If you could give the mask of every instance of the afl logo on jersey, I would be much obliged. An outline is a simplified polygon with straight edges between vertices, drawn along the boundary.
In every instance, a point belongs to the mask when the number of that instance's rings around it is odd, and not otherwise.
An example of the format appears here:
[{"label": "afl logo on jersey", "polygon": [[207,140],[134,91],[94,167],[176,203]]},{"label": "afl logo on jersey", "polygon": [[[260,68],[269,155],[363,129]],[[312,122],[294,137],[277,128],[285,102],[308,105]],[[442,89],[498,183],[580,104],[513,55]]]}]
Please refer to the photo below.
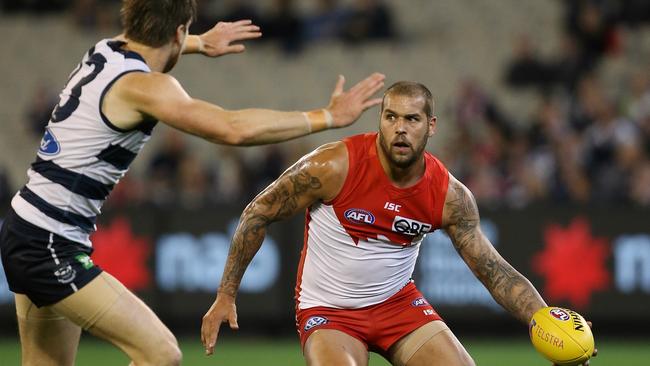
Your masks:
[{"label": "afl logo on jersey", "polygon": [[45,133],[40,143],[39,153],[46,155],[57,155],[60,151],[60,146],[53,133],[48,129],[46,129]]},{"label": "afl logo on jersey", "polygon": [[353,223],[366,224],[373,224],[375,221],[375,217],[371,212],[361,209],[352,208],[345,211],[344,215],[347,220]]}]

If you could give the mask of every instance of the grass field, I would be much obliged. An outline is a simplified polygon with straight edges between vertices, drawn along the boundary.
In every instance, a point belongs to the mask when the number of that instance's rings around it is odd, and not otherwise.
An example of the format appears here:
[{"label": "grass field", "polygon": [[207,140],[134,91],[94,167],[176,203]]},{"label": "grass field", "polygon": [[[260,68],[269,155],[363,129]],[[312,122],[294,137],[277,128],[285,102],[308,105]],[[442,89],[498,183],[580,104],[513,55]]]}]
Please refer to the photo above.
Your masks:
[{"label": "grass field", "polygon": [[[182,339],[181,346],[184,356],[184,365],[222,365],[243,366],[254,365],[275,366],[300,365],[304,364],[296,339],[268,340],[252,339],[226,340],[218,346],[215,355],[209,358],[205,356],[198,340]],[[462,341],[478,365],[499,366],[551,366],[538,355],[526,339],[507,339],[499,341],[480,339]],[[650,366],[650,340],[641,341],[607,340],[598,343],[599,356],[591,361],[591,366]],[[86,336],[81,343],[76,364],[82,366],[101,366],[128,365],[128,360],[122,353],[110,345]],[[0,339],[0,366],[20,365],[19,343],[14,339]],[[373,353],[369,365],[374,366],[389,365],[385,360]]]}]

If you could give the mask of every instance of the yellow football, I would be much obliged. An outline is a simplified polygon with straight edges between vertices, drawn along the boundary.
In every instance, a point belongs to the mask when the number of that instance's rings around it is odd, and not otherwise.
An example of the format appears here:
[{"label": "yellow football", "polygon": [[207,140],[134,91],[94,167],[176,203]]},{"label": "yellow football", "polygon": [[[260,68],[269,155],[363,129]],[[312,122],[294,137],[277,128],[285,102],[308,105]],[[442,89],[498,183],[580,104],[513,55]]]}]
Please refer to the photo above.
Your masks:
[{"label": "yellow football", "polygon": [[531,340],[536,350],[549,360],[558,365],[567,366],[577,365],[581,364],[590,358],[594,350],[594,342],[593,335],[590,328],[583,317],[576,312],[568,309],[556,307],[546,307],[537,311],[533,316],[530,322],[530,334]]}]

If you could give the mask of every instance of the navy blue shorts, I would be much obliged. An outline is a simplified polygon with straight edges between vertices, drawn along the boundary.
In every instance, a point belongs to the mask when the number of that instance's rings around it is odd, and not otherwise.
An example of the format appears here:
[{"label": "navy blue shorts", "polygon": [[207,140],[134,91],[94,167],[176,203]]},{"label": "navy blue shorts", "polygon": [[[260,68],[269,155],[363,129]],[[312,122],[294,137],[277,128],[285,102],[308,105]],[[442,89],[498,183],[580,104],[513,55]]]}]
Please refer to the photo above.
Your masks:
[{"label": "navy blue shorts", "polygon": [[10,290],[15,293],[24,294],[38,307],[54,304],[80,289],[102,272],[100,268],[94,265],[90,257],[93,249],[85,245],[67,239],[42,229],[21,218],[10,208],[0,231],[0,255]]}]

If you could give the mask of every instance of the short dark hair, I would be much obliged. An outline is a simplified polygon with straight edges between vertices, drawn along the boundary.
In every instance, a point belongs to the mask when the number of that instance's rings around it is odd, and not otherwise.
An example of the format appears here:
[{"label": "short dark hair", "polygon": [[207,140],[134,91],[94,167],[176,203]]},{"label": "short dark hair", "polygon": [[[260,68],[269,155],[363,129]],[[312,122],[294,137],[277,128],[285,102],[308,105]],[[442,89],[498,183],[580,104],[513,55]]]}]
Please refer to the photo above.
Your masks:
[{"label": "short dark hair", "polygon": [[166,44],[174,37],[176,30],[179,25],[184,25],[195,18],[197,10],[196,0],[123,0],[121,11],[121,15],[122,23],[126,37],[135,41],[151,47],[160,47]]},{"label": "short dark hair", "polygon": [[423,110],[429,119],[433,118],[434,103],[432,94],[428,88],[421,83],[408,81],[400,81],[391,85],[384,93],[382,103],[382,110],[383,112],[385,98],[389,95],[403,95],[411,97],[416,97],[420,96],[424,97],[425,101],[424,109]]}]

